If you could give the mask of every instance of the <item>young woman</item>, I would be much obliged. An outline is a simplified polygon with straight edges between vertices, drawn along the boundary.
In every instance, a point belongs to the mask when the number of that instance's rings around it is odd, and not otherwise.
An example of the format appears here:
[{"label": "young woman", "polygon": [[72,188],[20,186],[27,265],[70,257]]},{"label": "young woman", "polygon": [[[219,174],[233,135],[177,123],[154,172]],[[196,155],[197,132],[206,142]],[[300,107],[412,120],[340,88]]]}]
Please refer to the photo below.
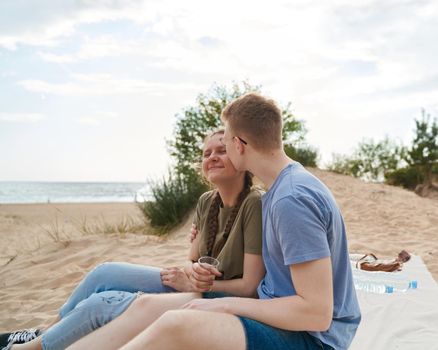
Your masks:
[{"label": "young woman", "polygon": [[[163,313],[196,298],[229,295],[252,297],[256,295],[256,289],[264,274],[264,268],[261,256],[261,204],[259,191],[252,189],[252,181],[250,173],[236,171],[226,155],[225,148],[220,141],[224,131],[218,131],[208,136],[204,143],[202,166],[203,176],[217,188],[202,195],[198,202],[194,222],[196,229],[200,232],[192,243],[189,253],[189,262],[184,269],[175,268],[163,269],[123,263],[106,263],[94,268],[79,285],[61,309],[59,315],[59,320],[35,339],[24,344],[14,344],[11,349],[62,349],[121,315],[101,330],[107,336],[101,337],[98,330],[78,343],[78,348],[116,348],[139,333]],[[220,262],[219,269],[205,269],[196,262],[201,255],[215,256]],[[188,293],[174,293],[164,300],[156,293],[170,293],[179,291]]]}]

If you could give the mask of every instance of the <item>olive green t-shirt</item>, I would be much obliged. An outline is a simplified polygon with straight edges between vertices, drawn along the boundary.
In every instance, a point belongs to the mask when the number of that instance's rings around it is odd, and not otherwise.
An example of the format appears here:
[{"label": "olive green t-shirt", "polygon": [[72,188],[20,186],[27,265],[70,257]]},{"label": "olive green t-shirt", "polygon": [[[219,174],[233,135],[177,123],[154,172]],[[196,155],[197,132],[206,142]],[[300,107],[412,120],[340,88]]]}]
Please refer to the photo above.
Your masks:
[{"label": "olive green t-shirt", "polygon": [[[241,278],[243,274],[244,253],[261,255],[262,247],[262,224],[261,201],[261,195],[260,191],[256,189],[252,189],[242,203],[237,214],[226,243],[216,258],[220,261],[219,269],[223,274],[223,279],[227,279]],[[194,222],[198,229],[200,234],[199,251],[200,257],[207,254],[208,225],[207,220],[210,206],[215,195],[216,191],[210,191],[203,194],[200,198],[197,205]],[[223,207],[221,205],[218,216],[218,231],[216,236],[215,245],[222,238],[228,218],[233,208]]]}]

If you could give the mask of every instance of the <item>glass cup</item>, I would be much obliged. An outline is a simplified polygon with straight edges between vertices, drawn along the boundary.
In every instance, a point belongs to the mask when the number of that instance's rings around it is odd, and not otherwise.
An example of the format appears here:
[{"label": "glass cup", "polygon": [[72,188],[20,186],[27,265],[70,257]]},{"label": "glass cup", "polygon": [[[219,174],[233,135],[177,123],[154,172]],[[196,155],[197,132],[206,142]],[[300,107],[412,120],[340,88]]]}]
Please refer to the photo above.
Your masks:
[{"label": "glass cup", "polygon": [[198,263],[203,267],[208,270],[211,270],[212,266],[213,267],[216,269],[218,269],[220,263],[219,260],[209,256],[203,256],[198,259]]}]

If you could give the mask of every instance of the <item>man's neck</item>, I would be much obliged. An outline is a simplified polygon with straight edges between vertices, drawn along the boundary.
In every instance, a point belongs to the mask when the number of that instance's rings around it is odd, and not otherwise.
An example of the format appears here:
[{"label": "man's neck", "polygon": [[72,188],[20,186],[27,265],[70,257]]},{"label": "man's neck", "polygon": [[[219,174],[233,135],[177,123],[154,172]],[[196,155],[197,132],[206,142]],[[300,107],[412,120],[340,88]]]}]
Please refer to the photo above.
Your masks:
[{"label": "man's neck", "polygon": [[292,163],[294,161],[286,155],[282,149],[277,152],[272,152],[268,154],[258,154],[254,158],[249,166],[249,170],[264,183],[268,190],[273,184],[281,172],[287,165]]}]

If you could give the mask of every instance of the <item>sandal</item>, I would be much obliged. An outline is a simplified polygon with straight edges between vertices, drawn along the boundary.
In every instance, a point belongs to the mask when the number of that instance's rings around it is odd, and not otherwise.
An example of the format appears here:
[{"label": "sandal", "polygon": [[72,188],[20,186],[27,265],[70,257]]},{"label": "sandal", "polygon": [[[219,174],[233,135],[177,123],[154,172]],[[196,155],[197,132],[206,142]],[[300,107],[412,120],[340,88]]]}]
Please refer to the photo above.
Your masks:
[{"label": "sandal", "polygon": [[370,253],[365,255],[356,262],[356,268],[367,271],[382,271],[387,272],[400,271],[404,263],[410,260],[411,256],[407,251],[403,250],[398,254],[397,259],[391,260],[379,260],[374,254]]}]

